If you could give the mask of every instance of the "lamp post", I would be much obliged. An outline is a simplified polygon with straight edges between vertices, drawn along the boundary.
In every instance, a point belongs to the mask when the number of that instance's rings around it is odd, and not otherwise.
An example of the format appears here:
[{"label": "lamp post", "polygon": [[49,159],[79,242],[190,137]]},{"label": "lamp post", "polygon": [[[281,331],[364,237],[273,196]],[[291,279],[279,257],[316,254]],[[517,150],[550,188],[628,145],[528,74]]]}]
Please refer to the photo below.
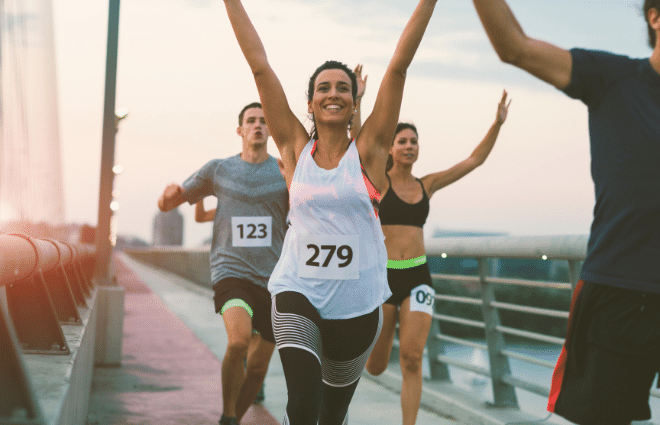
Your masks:
[{"label": "lamp post", "polygon": [[110,285],[114,282],[109,275],[109,267],[112,254],[112,247],[110,241],[110,222],[112,214],[110,207],[112,196],[112,188],[114,176],[112,169],[114,165],[115,147],[115,137],[119,120],[115,110],[116,84],[118,41],[119,11],[120,0],[109,0],[109,7],[108,34],[106,65],[104,112],[103,119],[103,132],[98,217],[96,236],[96,248],[97,258],[95,272],[95,278],[100,285]]},{"label": "lamp post", "polygon": [[114,175],[115,139],[119,121],[125,117],[127,113],[120,117],[115,110],[116,82],[119,14],[119,0],[109,0],[108,40],[106,66],[102,153],[97,232],[96,233],[96,259],[95,280],[100,286],[97,295],[96,343],[94,357],[95,365],[121,366],[124,307],[124,287],[115,284],[116,279],[109,277],[110,261],[112,254],[112,246],[110,242],[110,223],[112,215],[111,205]]}]

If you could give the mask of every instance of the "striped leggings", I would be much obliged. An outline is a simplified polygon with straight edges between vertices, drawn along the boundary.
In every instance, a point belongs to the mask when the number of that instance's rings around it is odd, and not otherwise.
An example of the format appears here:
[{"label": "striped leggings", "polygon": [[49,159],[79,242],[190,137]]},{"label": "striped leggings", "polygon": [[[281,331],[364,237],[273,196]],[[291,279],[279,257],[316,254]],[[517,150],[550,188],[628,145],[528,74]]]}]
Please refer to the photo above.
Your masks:
[{"label": "striped leggings", "polygon": [[379,307],[369,314],[351,319],[333,320],[322,319],[317,311],[304,295],[296,292],[282,292],[274,297],[272,305],[272,320],[274,335],[282,363],[288,389],[288,401],[283,425],[344,425],[348,423],[348,408],[362,372],[381,331],[382,323],[382,309]]}]

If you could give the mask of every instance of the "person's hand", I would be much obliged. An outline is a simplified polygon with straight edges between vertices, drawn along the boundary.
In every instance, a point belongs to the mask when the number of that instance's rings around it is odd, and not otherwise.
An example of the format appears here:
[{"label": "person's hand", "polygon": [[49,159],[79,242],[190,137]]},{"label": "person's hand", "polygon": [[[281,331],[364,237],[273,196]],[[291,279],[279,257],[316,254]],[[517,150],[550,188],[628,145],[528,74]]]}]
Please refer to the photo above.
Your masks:
[{"label": "person's hand", "polygon": [[169,202],[170,200],[179,198],[183,193],[183,189],[177,183],[172,183],[167,186],[158,200],[158,206],[161,211],[168,211],[172,208],[169,208]]},{"label": "person's hand", "polygon": [[496,118],[496,122],[499,124],[503,124],[507,118],[509,105],[512,103],[510,99],[508,103],[506,102],[508,94],[504,89],[501,101],[498,105],[498,110]]},{"label": "person's hand", "polygon": [[183,193],[182,189],[179,185],[175,183],[170,183],[165,189],[163,193],[163,197],[168,198],[179,196]]},{"label": "person's hand", "polygon": [[367,77],[369,77],[365,75],[363,79],[362,76],[362,70],[363,66],[362,64],[358,64],[354,70],[355,75],[356,73],[357,81],[357,99],[361,99],[363,96],[366,90]]}]

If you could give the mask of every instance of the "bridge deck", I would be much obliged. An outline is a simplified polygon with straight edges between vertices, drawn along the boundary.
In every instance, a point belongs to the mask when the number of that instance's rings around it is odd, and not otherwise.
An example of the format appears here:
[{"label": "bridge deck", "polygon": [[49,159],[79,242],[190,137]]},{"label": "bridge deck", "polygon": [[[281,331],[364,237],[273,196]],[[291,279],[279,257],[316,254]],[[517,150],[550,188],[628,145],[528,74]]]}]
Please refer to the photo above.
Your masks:
[{"label": "bridge deck", "polygon": [[[122,366],[118,368],[99,368],[95,369],[88,419],[88,425],[125,424],[217,424],[222,408],[220,369],[226,343],[226,335],[221,318],[214,313],[211,292],[165,272],[152,269],[123,256],[115,264],[118,281],[126,289]],[[351,424],[364,425],[401,423],[399,396],[373,382],[363,379],[357,389],[349,414]],[[275,352],[266,381],[266,400],[263,405],[251,406],[241,424],[276,425],[283,416],[286,402],[286,388],[279,358]],[[422,410],[419,414],[418,425],[444,425],[457,424],[453,420]]]}]

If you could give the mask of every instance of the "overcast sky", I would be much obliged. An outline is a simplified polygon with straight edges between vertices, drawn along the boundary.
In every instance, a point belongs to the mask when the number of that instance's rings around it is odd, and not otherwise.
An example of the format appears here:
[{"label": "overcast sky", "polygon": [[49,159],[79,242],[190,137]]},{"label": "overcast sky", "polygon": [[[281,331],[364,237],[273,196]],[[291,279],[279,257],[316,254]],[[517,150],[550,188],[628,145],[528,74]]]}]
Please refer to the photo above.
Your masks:
[{"label": "overcast sky", "polygon": [[[468,156],[492,124],[501,92],[505,87],[513,100],[508,119],[490,156],[483,166],[433,197],[426,232],[435,228],[507,232],[514,235],[588,234],[594,200],[590,173],[586,107],[519,70],[498,62],[469,0],[440,0],[421,46],[408,73],[400,120],[416,123],[420,134],[420,158],[412,171],[417,177],[447,168]],[[242,149],[236,132],[238,111],[245,105],[258,99],[254,81],[230,28],[222,0],[123,0],[121,5],[117,105],[130,108],[117,136],[116,162],[126,169],[116,180],[120,206],[118,213],[119,232],[151,241],[156,200],[168,182],[180,183],[210,159],[232,156]],[[363,116],[371,111],[379,83],[401,32],[417,2],[413,0],[243,0],[264,43],[272,66],[281,80],[293,111],[306,123],[306,85],[315,68],[329,58],[342,61],[352,67],[360,62],[369,76]],[[53,2],[67,221],[96,224],[97,214],[108,10],[108,1],[57,0]],[[515,0],[508,2],[528,35],[565,47],[582,47],[608,50],[640,58],[650,55],[640,1]],[[179,207],[185,218],[185,244],[194,247],[210,236],[211,226],[193,223],[193,206]],[[272,155],[279,156],[272,140],[268,148]],[[213,207],[216,200],[206,199],[206,206]]]}]

